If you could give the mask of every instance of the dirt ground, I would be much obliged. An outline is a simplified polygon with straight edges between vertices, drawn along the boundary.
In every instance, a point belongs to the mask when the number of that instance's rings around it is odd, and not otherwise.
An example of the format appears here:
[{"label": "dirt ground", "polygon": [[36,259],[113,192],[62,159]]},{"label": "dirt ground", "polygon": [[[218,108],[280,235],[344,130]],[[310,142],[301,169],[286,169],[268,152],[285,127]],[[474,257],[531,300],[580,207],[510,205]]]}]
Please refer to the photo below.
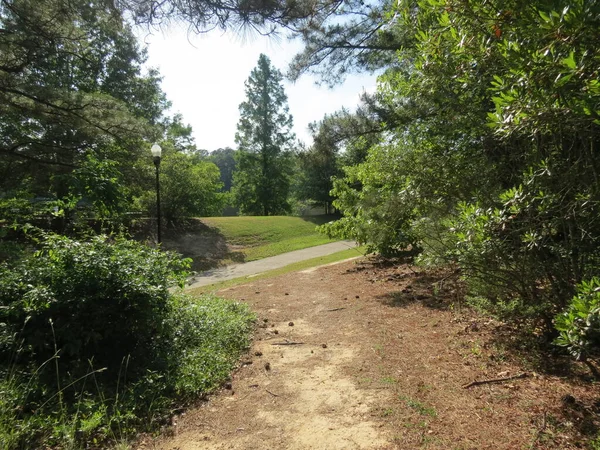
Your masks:
[{"label": "dirt ground", "polygon": [[[253,346],[222,390],[172,419],[173,426],[160,438],[141,441],[139,449],[189,450],[194,449],[516,449],[585,449],[599,433],[600,389],[596,375],[597,364],[570,363],[568,359],[539,359],[528,348],[515,349],[505,325],[480,317],[460,307],[461,286],[447,274],[423,272],[402,264],[386,265],[363,259],[304,271],[222,290],[218,295],[250,303],[259,318]],[[499,378],[505,381],[466,386],[473,381],[486,381]]]}]

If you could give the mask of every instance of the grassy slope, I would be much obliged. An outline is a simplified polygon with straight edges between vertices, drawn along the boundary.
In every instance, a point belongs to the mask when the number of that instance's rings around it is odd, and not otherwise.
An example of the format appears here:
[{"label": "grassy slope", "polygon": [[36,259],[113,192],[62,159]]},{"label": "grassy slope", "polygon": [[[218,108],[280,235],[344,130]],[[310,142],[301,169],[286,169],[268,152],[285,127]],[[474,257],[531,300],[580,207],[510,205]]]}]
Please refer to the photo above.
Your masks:
[{"label": "grassy slope", "polygon": [[266,217],[252,216],[250,217],[223,217],[203,218],[202,222],[211,227],[217,228],[229,244],[242,247],[240,251],[245,254],[245,261],[252,261],[292,251],[315,246],[335,241],[315,231],[315,226],[334,220],[334,216],[315,216],[306,218],[286,216],[272,216]]}]

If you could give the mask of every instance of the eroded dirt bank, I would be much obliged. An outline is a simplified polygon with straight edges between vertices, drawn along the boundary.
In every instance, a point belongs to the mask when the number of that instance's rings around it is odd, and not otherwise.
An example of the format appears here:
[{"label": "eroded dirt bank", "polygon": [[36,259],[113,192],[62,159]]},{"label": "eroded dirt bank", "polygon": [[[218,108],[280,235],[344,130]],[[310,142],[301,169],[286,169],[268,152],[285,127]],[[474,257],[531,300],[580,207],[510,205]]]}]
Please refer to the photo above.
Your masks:
[{"label": "eroded dirt bank", "polygon": [[[598,430],[598,385],[584,366],[575,366],[576,375],[568,379],[555,369],[541,372],[523,363],[494,341],[500,324],[457,312],[459,293],[455,284],[400,266],[379,267],[367,262],[354,261],[286,275],[220,291],[219,295],[248,302],[260,317],[254,345],[224,390],[175,418],[168,436],[143,441],[138,447],[177,450],[208,449],[408,449],[417,448],[462,449],[581,448]],[[525,377],[464,388],[468,382],[521,375]]]}]

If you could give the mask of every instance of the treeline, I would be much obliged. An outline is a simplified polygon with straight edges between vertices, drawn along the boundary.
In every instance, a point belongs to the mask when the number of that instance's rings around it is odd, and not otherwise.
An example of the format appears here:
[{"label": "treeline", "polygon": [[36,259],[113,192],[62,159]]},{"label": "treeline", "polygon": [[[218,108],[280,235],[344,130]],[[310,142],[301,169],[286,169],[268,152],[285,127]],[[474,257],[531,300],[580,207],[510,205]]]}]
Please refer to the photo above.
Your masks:
[{"label": "treeline", "polygon": [[174,201],[165,202],[165,214],[169,219],[193,210],[195,214],[208,215],[220,212],[222,202],[218,169],[200,157],[191,137],[191,128],[183,123],[180,116],[168,116],[167,111],[170,105],[160,87],[160,74],[154,69],[145,70],[146,51],[138,45],[131,26],[107,3],[45,1],[39,2],[21,0],[0,2],[2,24],[0,66],[1,119],[0,124],[0,211],[3,227],[22,224],[44,217],[61,233],[78,226],[77,218],[113,222],[133,211],[152,212],[156,202],[153,198],[154,174],[148,146],[159,140],[164,152],[162,167],[164,196]]}]

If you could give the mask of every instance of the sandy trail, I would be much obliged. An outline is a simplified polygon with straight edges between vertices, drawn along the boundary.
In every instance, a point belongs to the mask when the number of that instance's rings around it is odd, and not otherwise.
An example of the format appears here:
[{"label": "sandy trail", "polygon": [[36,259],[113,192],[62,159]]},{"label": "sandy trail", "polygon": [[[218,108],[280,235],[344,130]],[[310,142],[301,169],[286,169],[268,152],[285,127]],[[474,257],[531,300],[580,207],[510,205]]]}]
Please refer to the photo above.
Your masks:
[{"label": "sandy trail", "polygon": [[[581,448],[600,426],[600,385],[586,375],[566,377],[551,373],[537,373],[511,356],[492,340],[498,325],[468,313],[458,314],[447,306],[456,300],[457,285],[436,278],[403,265],[378,267],[366,262],[352,261],[285,275],[225,289],[217,295],[248,302],[259,318],[254,343],[226,387],[173,419],[174,426],[159,439],[142,441],[138,448],[171,450],[214,449],[322,450],[351,449],[570,449]],[[527,370],[528,377],[504,383],[482,385],[467,389],[462,386],[471,381],[516,374]]]},{"label": "sandy trail", "polygon": [[[259,315],[259,331],[251,351],[232,381],[232,389],[225,391],[197,410],[188,413],[179,420],[176,436],[157,445],[156,448],[185,450],[198,449],[371,449],[385,446],[389,440],[378,424],[370,419],[373,406],[385,392],[359,389],[355,381],[347,375],[347,369],[360,366],[359,350],[362,343],[355,340],[351,323],[345,324],[339,317],[344,310],[331,311],[339,307],[349,307],[347,299],[321,293],[318,289],[305,289],[301,287],[318,286],[320,277],[316,271],[309,270],[294,275],[304,282],[291,290],[281,286],[279,298],[266,301],[256,289],[251,295],[257,300],[249,300]],[[253,285],[227,290],[228,294],[255,289]],[[266,283],[265,287],[274,288],[274,283]]]}]

